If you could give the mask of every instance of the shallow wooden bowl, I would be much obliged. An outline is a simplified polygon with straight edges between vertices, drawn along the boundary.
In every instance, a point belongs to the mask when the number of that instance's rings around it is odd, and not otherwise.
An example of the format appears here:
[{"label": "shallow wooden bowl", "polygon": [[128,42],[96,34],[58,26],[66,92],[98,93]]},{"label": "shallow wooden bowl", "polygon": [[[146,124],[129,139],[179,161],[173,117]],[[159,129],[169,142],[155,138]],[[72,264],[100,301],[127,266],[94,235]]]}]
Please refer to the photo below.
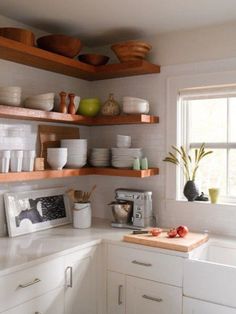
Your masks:
[{"label": "shallow wooden bowl", "polygon": [[107,56],[102,55],[98,54],[81,54],[83,55],[79,55],[78,60],[82,62],[90,65],[97,66],[105,65],[109,61],[109,57]]},{"label": "shallow wooden bowl", "polygon": [[35,44],[35,37],[34,33],[29,30],[25,29],[10,27],[2,27],[4,28],[0,28],[0,36],[2,36],[12,40],[17,41],[29,46],[34,46]]},{"label": "shallow wooden bowl", "polygon": [[41,37],[37,39],[37,43],[39,48],[52,52],[71,58],[74,58],[80,51],[82,47],[82,44],[80,40],[76,38],[70,36],[58,34],[56,35],[49,35]]},{"label": "shallow wooden bowl", "polygon": [[151,45],[145,42],[139,41],[129,41],[125,42],[112,45],[111,48],[114,52],[120,61],[121,62],[125,62],[142,59],[145,59],[146,55],[148,54],[152,47]]}]

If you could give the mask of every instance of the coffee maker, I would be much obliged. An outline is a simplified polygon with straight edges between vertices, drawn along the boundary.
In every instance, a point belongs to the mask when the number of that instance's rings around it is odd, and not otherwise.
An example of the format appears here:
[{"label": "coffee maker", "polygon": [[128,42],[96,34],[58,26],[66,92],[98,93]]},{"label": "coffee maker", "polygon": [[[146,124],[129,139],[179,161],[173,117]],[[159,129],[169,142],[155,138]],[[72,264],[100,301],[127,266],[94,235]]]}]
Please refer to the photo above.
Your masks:
[{"label": "coffee maker", "polygon": [[114,221],[112,223],[112,227],[123,228],[136,229],[140,229],[151,226],[155,226],[155,218],[153,214],[152,201],[152,191],[125,189],[119,188],[115,190],[115,198],[117,202],[126,202],[132,204],[132,209],[129,221],[125,223],[121,223]]}]

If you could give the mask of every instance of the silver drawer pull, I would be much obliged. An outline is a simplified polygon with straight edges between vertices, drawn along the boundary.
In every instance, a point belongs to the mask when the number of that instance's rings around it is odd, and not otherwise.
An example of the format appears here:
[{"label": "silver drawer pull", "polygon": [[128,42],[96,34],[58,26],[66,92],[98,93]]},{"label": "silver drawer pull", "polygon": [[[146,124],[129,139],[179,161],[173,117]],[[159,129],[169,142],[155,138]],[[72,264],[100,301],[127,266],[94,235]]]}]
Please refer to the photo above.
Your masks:
[{"label": "silver drawer pull", "polygon": [[37,278],[34,279],[34,280],[25,284],[21,284],[17,287],[21,288],[25,288],[40,282],[41,280]]},{"label": "silver drawer pull", "polygon": [[147,267],[151,267],[153,265],[151,263],[147,263],[136,261],[138,260],[133,260],[132,263],[135,264]]},{"label": "silver drawer pull", "polygon": [[42,314],[39,312],[35,312],[35,314]]},{"label": "silver drawer pull", "polygon": [[141,296],[145,299],[146,299],[157,302],[162,302],[163,300],[163,299],[150,296],[146,295]]},{"label": "silver drawer pull", "polygon": [[118,305],[122,305],[123,301],[122,303],[122,291],[123,285],[119,285],[118,290]]},{"label": "silver drawer pull", "polygon": [[[66,269],[66,276],[67,277],[68,269],[69,271],[69,283],[67,283],[66,287],[68,288],[72,288],[73,286],[73,270],[72,266],[68,266]],[[67,282],[67,278],[66,279]]]}]

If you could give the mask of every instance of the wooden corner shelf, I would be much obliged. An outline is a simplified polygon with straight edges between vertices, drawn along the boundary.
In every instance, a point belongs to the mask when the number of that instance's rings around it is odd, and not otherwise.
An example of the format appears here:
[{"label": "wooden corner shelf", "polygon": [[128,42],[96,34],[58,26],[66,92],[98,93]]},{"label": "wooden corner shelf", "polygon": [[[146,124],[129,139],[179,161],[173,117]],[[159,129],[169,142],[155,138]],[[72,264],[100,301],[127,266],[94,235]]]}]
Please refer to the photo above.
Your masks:
[{"label": "wooden corner shelf", "polygon": [[95,168],[89,167],[87,168],[74,169],[52,170],[37,171],[29,172],[18,172],[0,173],[0,181],[5,183],[10,182],[29,181],[47,179],[63,178],[68,177],[81,176],[92,175],[115,176],[128,177],[143,178],[158,175],[160,169],[156,168],[153,168],[145,170],[140,170],[140,171],[128,169],[106,168]]},{"label": "wooden corner shelf", "polygon": [[45,70],[62,74],[73,77],[79,78],[90,81],[107,79],[130,76],[147,74],[160,73],[160,66],[156,65],[144,60],[139,60],[130,62],[114,64],[109,64],[104,66],[96,67],[81,62],[74,59],[72,59],[53,53],[35,47],[31,47],[4,37],[0,36],[0,58],[3,59]]},{"label": "wooden corner shelf", "polygon": [[2,118],[19,119],[24,120],[37,121],[57,123],[62,123],[78,125],[94,126],[109,125],[135,124],[153,124],[159,122],[159,117],[155,116],[141,114],[129,115],[123,115],[111,117],[104,116],[100,116],[93,118],[77,115],[66,114],[55,112],[48,112],[39,110],[35,110],[21,107],[17,107],[0,105],[0,117]]}]

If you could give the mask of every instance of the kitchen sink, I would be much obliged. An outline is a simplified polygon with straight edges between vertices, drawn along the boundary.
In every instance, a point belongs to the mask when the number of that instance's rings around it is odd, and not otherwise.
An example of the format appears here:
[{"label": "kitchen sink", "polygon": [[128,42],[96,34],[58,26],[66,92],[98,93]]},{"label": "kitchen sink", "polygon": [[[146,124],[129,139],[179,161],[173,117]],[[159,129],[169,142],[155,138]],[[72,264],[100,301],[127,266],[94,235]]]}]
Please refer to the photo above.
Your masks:
[{"label": "kitchen sink", "polygon": [[233,307],[236,307],[236,300],[235,296],[236,286],[236,241],[215,241],[211,240],[205,244],[196,249],[184,263],[184,278],[183,287],[184,295],[190,297],[212,302]]}]

